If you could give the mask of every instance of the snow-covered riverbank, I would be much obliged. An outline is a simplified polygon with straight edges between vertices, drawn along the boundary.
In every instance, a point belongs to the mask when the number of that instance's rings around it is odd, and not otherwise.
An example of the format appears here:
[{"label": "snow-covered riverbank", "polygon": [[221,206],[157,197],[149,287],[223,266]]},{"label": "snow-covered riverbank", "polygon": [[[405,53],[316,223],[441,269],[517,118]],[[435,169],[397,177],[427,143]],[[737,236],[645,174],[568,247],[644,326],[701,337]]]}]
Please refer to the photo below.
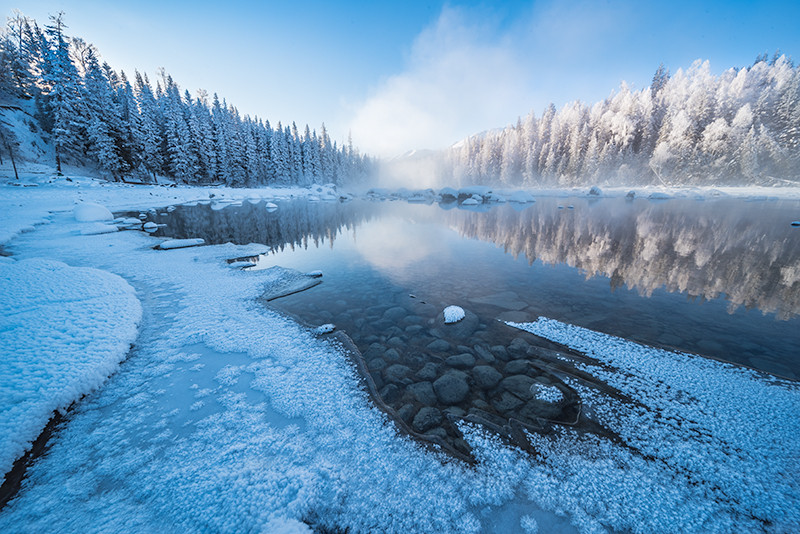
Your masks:
[{"label": "snow-covered riverbank", "polygon": [[[54,524],[66,532],[119,531],[304,532],[310,524],[359,532],[382,531],[502,532],[601,531],[605,529],[640,531],[789,531],[800,528],[798,444],[800,392],[795,384],[737,372],[734,392],[728,391],[727,367],[712,361],[682,362],[683,375],[649,375],[648,366],[613,359],[614,350],[639,355],[638,346],[595,333],[581,337],[627,375],[658,386],[645,391],[629,390],[647,400],[668,390],[671,401],[683,399],[710,418],[683,422],[689,415],[676,409],[667,422],[653,415],[661,404],[642,402],[640,413],[587,393],[601,419],[635,421],[641,429],[627,437],[635,449],[647,452],[650,458],[595,436],[578,436],[568,431],[535,437],[538,458],[516,450],[477,429],[463,428],[479,462],[472,468],[432,452],[397,434],[391,422],[371,405],[340,346],[255,303],[271,273],[231,269],[226,260],[264,252],[264,245],[227,245],[153,250],[160,240],[138,231],[81,232],[97,222],[76,221],[74,205],[91,201],[116,210],[141,210],[209,198],[238,201],[253,197],[320,196],[315,190],[240,190],[118,185],[75,177],[54,180],[42,174],[36,187],[0,185],[0,243],[11,256],[3,290],[22,276],[35,277],[43,258],[56,260],[65,277],[76,281],[78,272],[131,285],[138,302],[114,303],[114,310],[142,308],[138,337],[118,371],[76,405],[51,441],[48,453],[33,463],[20,493],[0,513],[0,531],[26,532],[50,530]],[[748,414],[770,426],[768,444],[714,425],[717,404],[735,392],[743,403],[766,389],[780,393]],[[101,309],[90,312],[78,301],[72,314],[89,320],[94,329],[129,316],[126,328],[111,327],[120,344],[130,343],[130,323],[138,317]],[[693,394],[682,380],[693,375],[722,377],[704,397]],[[566,327],[541,323],[536,333],[566,343]],[[694,426],[680,440],[666,441],[664,431],[673,424]],[[12,345],[2,344],[0,366],[19,353]],[[56,319],[34,300],[38,324]],[[646,354],[662,362],[674,361],[670,353],[655,351]],[[2,330],[7,332],[13,311],[3,316]],[[607,380],[606,370],[585,368]],[[31,295],[46,288],[31,283]],[[40,351],[58,351],[56,342]],[[785,416],[773,421],[776,408]],[[7,308],[23,311],[11,301]],[[726,473],[713,473],[716,464]]]}]

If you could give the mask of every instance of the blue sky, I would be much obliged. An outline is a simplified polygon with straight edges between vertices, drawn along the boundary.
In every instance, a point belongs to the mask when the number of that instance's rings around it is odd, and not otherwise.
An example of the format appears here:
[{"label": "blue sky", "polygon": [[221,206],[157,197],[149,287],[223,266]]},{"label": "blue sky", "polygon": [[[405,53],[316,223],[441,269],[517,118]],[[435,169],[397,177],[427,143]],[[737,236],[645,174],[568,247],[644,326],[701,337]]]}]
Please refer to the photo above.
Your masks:
[{"label": "blue sky", "polygon": [[506,125],[532,110],[540,112],[549,101],[559,106],[576,99],[592,102],[606,97],[623,79],[635,88],[645,87],[661,61],[671,70],[689,67],[695,59],[709,59],[713,73],[750,64],[758,53],[779,50],[800,61],[800,2],[634,2],[600,1],[558,2],[337,2],[173,1],[103,2],[83,0],[47,0],[18,3],[0,0],[1,11],[9,16],[15,7],[43,23],[49,14],[64,10],[70,33],[95,44],[111,66],[131,73],[135,67],[153,77],[162,65],[184,89],[216,92],[243,113],[317,128],[324,120],[334,139],[343,140],[351,130],[356,144],[368,152],[389,156],[414,148],[442,148],[469,134]]}]

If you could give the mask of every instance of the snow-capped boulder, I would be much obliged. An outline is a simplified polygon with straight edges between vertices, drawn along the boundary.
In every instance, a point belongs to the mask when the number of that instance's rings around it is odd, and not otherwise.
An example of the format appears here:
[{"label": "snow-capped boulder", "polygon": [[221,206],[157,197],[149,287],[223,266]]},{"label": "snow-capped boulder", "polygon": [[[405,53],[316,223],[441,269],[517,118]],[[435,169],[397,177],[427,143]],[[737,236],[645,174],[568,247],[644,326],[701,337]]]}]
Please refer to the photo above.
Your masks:
[{"label": "snow-capped boulder", "polygon": [[114,218],[112,213],[104,206],[94,203],[84,203],[76,206],[73,211],[74,219],[80,222],[91,222],[113,220]]},{"label": "snow-capped boulder", "polygon": [[443,312],[444,320],[445,324],[450,324],[455,323],[464,319],[465,315],[465,311],[459,306],[452,305],[445,308]]}]

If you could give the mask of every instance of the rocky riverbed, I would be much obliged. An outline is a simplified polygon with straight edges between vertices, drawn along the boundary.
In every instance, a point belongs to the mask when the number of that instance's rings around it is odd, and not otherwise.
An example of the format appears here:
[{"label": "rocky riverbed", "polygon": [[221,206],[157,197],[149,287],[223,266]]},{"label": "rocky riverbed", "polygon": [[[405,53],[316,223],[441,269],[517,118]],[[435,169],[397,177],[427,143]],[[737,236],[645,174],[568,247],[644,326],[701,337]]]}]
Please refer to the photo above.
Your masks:
[{"label": "rocky riverbed", "polygon": [[[581,373],[574,365],[585,356],[567,351],[540,338],[514,329],[495,319],[484,320],[467,308],[465,317],[456,323],[446,324],[442,309],[412,295],[385,304],[368,307],[360,317],[343,300],[324,306],[306,303],[300,319],[314,325],[334,322],[345,343],[350,345],[354,360],[376,404],[394,419],[401,430],[416,438],[435,444],[453,455],[470,461],[470,450],[458,429],[459,420],[480,424],[524,448],[528,448],[525,432],[548,432],[554,423],[596,430],[600,427],[581,414],[581,400],[577,392],[562,379],[567,376],[581,378]],[[280,300],[271,303],[280,308]]]}]

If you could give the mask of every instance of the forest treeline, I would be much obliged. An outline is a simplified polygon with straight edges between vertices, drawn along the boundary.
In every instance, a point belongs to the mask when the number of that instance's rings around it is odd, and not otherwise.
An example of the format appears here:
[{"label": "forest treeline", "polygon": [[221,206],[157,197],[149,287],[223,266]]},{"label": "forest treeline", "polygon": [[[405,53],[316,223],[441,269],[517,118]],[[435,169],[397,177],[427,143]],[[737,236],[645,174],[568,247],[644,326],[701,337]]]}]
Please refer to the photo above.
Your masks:
[{"label": "forest treeline", "polygon": [[[319,132],[306,126],[301,132],[295,124],[271,126],[270,121],[239,114],[237,108],[201,90],[194,96],[184,90],[162,69],[154,86],[146,74],[135,72],[133,80],[102,62],[97,49],[80,38],[67,36],[64,15],[59,13],[42,29],[35,20],[16,14],[0,34],[0,91],[9,97],[33,102],[39,126],[54,147],[55,164],[60,173],[62,163],[84,164],[92,162],[112,179],[128,177],[156,180],[159,175],[189,184],[225,183],[230,186],[301,185],[363,181],[373,174],[377,163],[354,148],[349,140],[341,145],[331,139],[323,123]],[[14,132],[4,131],[4,139],[13,138]]]},{"label": "forest treeline", "polygon": [[443,183],[456,185],[501,183],[506,185],[532,187],[559,187],[595,184],[723,185],[800,183],[800,70],[785,56],[777,54],[771,58],[761,55],[750,67],[728,70],[718,76],[711,74],[708,62],[695,62],[687,71],[679,70],[672,75],[662,66],[657,70],[650,86],[634,92],[625,84],[608,98],[593,105],[575,102],[557,110],[552,104],[538,117],[533,113],[506,128],[470,137],[458,143],[439,156],[437,168]]}]

